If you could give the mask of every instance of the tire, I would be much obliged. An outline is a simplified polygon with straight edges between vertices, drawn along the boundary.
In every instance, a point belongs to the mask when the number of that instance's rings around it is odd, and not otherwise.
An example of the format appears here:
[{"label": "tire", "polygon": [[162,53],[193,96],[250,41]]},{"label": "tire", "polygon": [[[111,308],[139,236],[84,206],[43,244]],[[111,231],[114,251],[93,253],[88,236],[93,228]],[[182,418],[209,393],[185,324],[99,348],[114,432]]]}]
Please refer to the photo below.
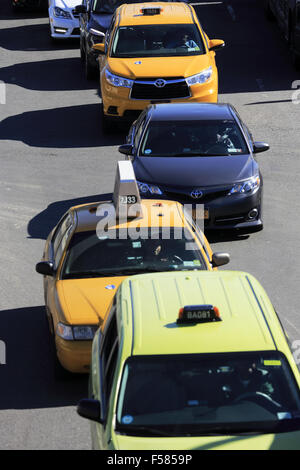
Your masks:
[{"label": "tire", "polygon": [[85,68],[85,76],[87,80],[93,80],[96,78],[97,74],[97,68],[92,65],[91,65],[86,49],[85,54],[84,66]]},{"label": "tire", "polygon": [[71,373],[62,366],[58,358],[56,350],[55,339],[54,334],[52,337],[52,348],[53,368],[53,373],[55,380],[60,381],[65,380],[69,380],[73,377]]},{"label": "tire", "polygon": [[101,105],[101,122],[102,130],[104,134],[108,134],[112,133],[113,126],[112,125],[112,121],[110,117],[104,114],[103,107],[103,105]]},{"label": "tire", "polygon": [[83,49],[82,40],[80,36],[80,58],[82,65],[84,64],[85,60],[85,53]]},{"label": "tire", "polygon": [[270,21],[274,21],[275,19],[275,18],[270,6],[269,0],[265,0],[264,3],[264,9],[266,18]]},{"label": "tire", "polygon": [[292,52],[292,61],[294,66],[297,71],[300,71],[300,55],[296,54],[294,50]]}]

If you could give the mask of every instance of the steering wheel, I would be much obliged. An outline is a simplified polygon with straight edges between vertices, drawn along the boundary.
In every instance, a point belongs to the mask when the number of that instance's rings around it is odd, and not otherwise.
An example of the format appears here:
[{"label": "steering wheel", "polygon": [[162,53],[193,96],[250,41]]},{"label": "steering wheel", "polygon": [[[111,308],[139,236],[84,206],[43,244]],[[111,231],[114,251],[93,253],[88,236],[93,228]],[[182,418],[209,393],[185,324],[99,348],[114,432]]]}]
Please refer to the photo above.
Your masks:
[{"label": "steering wheel", "polygon": [[257,400],[267,400],[267,403],[274,406],[276,408],[282,408],[282,405],[277,402],[274,400],[268,395],[262,392],[257,391],[259,392],[247,392],[240,395],[233,400],[234,404],[235,403],[239,402],[245,399],[252,399],[250,398]]}]

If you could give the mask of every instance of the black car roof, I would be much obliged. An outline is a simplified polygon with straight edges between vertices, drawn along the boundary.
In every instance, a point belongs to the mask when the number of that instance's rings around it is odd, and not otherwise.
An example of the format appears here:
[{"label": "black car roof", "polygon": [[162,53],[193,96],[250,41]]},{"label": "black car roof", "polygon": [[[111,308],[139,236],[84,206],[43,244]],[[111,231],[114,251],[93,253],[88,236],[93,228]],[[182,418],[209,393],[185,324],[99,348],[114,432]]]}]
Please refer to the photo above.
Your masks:
[{"label": "black car roof", "polygon": [[166,103],[161,104],[156,104],[149,106],[148,113],[151,114],[151,120],[192,120],[204,119],[206,120],[227,119],[234,120],[234,113],[230,105],[226,103]]}]

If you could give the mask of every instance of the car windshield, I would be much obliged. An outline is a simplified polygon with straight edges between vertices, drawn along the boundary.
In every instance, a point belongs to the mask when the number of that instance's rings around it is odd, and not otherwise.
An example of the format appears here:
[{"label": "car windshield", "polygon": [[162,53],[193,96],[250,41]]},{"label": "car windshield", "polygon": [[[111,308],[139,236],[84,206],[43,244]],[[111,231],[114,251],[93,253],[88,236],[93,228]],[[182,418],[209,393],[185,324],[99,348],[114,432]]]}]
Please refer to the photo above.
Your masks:
[{"label": "car windshield", "polygon": [[172,436],[272,432],[292,431],[295,421],[300,430],[300,404],[299,389],[287,361],[281,352],[261,352],[175,355],[135,356],[128,358],[124,366],[117,404],[117,420],[116,431],[132,435],[168,435]]},{"label": "car windshield", "polygon": [[202,270],[207,268],[199,248],[193,241],[191,232],[187,229],[166,227],[158,228],[144,229],[141,234],[131,233],[124,228],[117,231],[108,230],[107,235],[99,238],[95,230],[75,233],[69,245],[62,273],[62,279],[127,275],[148,272],[178,270]]},{"label": "car windshield", "polygon": [[125,3],[129,4],[134,3],[138,3],[138,0],[93,0],[93,2],[92,11],[96,13],[109,14],[113,14],[116,9],[117,8],[121,5]]},{"label": "car windshield", "polygon": [[144,57],[186,56],[204,54],[205,50],[203,42],[198,28],[193,24],[167,24],[163,25],[149,25],[127,26],[120,26],[116,32],[113,40],[111,52],[111,57],[127,58]]},{"label": "car windshield", "polygon": [[139,156],[152,157],[160,157],[164,156],[168,157],[213,156],[237,156],[243,154],[250,154],[244,138],[238,126],[234,120],[209,120],[173,121],[170,117],[170,121],[150,121],[142,140],[139,152]]}]

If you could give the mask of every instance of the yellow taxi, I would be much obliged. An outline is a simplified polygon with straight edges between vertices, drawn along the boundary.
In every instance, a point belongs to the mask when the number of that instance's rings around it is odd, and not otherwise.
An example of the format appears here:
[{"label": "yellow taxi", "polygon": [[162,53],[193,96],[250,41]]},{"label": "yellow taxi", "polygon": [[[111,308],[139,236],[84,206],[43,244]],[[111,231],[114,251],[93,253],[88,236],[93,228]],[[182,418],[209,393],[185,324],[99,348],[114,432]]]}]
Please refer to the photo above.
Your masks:
[{"label": "yellow taxi", "polygon": [[116,10],[106,35],[104,44],[94,44],[93,49],[99,54],[100,76],[100,84],[103,106],[103,128],[108,129],[113,119],[131,119],[151,103],[188,101],[193,102],[216,102],[218,98],[218,75],[215,59],[215,51],[224,46],[224,41],[216,39],[210,40],[199,23],[195,10],[191,5],[181,2],[158,2],[150,3],[124,4]]},{"label": "yellow taxi", "polygon": [[249,273],[229,271],[200,271],[145,274],[128,277],[119,288],[93,341],[90,383],[90,397],[79,402],[77,410],[80,415],[92,421],[92,441],[94,449],[121,450],[157,450],[162,449],[235,450],[300,449],[300,375],[279,319],[266,293],[258,281]]},{"label": "yellow taxi", "polygon": [[199,230],[181,204],[171,201],[140,200],[137,186],[131,162],[121,161],[118,165],[113,201],[103,201],[72,207],[67,211],[48,237],[41,262],[36,265],[36,271],[44,276],[44,292],[47,316],[51,332],[55,341],[55,368],[57,377],[63,375],[65,369],[71,372],[83,373],[89,371],[91,347],[91,342],[98,327],[102,324],[105,313],[119,285],[128,275],[149,272],[176,270],[212,270],[229,261],[229,255],[225,253],[213,253],[204,234]]}]

